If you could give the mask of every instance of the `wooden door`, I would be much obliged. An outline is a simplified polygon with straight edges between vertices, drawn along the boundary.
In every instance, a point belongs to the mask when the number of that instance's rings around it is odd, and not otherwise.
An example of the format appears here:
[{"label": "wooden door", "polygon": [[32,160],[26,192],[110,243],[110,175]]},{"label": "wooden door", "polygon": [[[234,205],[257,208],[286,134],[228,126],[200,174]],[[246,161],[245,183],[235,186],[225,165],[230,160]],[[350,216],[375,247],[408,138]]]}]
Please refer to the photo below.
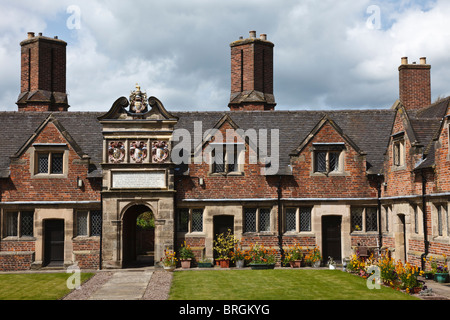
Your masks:
[{"label": "wooden door", "polygon": [[60,219],[50,219],[44,221],[44,265],[63,265],[64,261],[64,220]]},{"label": "wooden door", "polygon": [[335,262],[341,262],[341,220],[342,222],[341,216],[323,216],[322,219],[322,225],[323,259],[324,264],[328,261],[328,257],[332,257]]}]

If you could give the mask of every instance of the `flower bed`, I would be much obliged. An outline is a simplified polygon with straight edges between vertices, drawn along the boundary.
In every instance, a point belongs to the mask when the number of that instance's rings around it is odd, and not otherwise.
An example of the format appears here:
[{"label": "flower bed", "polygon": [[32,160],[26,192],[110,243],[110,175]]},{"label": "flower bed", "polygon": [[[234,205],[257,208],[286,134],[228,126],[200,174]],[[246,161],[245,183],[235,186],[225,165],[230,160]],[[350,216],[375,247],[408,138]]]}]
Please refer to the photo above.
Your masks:
[{"label": "flower bed", "polygon": [[383,254],[380,259],[374,259],[373,255],[366,259],[362,259],[356,255],[353,255],[347,267],[348,271],[367,279],[375,272],[374,270],[379,271],[379,276],[384,285],[389,286],[397,290],[404,290],[408,293],[416,293],[422,289],[423,283],[417,279],[419,275],[423,275],[423,271],[419,271],[419,268],[407,262],[403,263],[400,261],[396,261],[387,254]]}]

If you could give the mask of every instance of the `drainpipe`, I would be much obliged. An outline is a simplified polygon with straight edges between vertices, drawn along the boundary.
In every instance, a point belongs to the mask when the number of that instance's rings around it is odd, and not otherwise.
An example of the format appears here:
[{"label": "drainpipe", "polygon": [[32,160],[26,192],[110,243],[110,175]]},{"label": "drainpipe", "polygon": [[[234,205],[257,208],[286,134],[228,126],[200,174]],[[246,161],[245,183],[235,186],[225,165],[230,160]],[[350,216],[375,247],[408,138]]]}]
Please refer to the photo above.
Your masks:
[{"label": "drainpipe", "polygon": [[103,227],[103,196],[102,192],[100,193],[101,199],[101,209],[100,207],[102,217],[100,222],[101,226],[100,231],[100,240],[99,257],[99,270],[102,270],[102,253]]},{"label": "drainpipe", "polygon": [[284,259],[283,241],[282,236],[282,206],[281,202],[282,192],[281,184],[282,180],[282,175],[279,175],[279,179],[277,191],[277,195],[278,213],[278,241],[280,250],[281,260],[282,262]]},{"label": "drainpipe", "polygon": [[382,222],[381,213],[381,195],[382,197],[381,188],[382,184],[381,180],[381,176],[382,175],[378,174],[377,184],[378,200],[377,198],[378,216],[378,222],[379,228],[378,226],[379,232],[379,246],[378,250],[380,255],[383,242],[382,244],[383,237],[382,236],[382,225],[381,220]]},{"label": "drainpipe", "polygon": [[421,170],[422,176],[422,210],[423,218],[424,238],[424,252],[421,256],[421,263],[422,271],[425,271],[425,263],[424,259],[428,254],[429,250],[429,246],[427,232],[427,225],[426,194],[426,177],[424,171],[424,169]]}]

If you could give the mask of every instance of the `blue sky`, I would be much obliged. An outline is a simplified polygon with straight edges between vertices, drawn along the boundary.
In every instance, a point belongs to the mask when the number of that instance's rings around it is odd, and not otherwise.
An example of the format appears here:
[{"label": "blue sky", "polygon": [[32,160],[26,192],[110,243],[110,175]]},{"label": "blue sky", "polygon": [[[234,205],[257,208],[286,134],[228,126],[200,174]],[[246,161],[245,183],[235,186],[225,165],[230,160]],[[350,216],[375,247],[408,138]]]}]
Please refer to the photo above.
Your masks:
[{"label": "blue sky", "polygon": [[119,96],[128,96],[136,83],[151,96],[159,98],[169,111],[183,110],[227,110],[230,91],[230,43],[242,36],[247,37],[250,30],[265,33],[274,44],[274,91],[278,110],[299,109],[344,109],[389,108],[398,97],[398,68],[401,57],[408,56],[411,61],[417,61],[424,55],[432,66],[432,98],[450,95],[450,1],[439,0],[427,1],[312,0],[248,1],[175,0],[133,1],[49,1],[8,1],[0,0],[0,11],[6,13],[0,23],[0,111],[16,110],[15,102],[19,93],[20,71],[20,43],[30,31],[52,37],[56,35],[67,42],[67,86],[71,111],[107,111]]}]

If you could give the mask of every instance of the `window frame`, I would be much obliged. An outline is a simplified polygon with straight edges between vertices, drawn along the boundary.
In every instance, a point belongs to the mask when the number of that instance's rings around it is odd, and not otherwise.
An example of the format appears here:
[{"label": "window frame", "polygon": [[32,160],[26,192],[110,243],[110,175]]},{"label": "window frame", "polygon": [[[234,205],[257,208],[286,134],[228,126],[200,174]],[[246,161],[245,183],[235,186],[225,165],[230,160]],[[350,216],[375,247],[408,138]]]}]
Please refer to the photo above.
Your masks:
[{"label": "window frame", "polygon": [[[350,209],[350,223],[351,233],[377,233],[380,227],[379,222],[379,215],[380,213],[377,206],[372,206],[368,205],[370,206],[351,206]],[[367,213],[369,208],[371,209],[375,209],[375,213],[376,230],[368,230],[368,215]],[[362,209],[361,215],[361,221],[362,223],[361,230],[355,230],[354,221],[354,214],[360,212],[355,212],[356,209]]]},{"label": "window frame", "polygon": [[404,169],[406,165],[406,159],[405,140],[405,136],[403,132],[401,132],[392,136],[392,165],[394,169]]},{"label": "window frame", "polygon": [[[304,206],[289,206],[285,208],[283,218],[283,229],[284,233],[311,233],[312,231],[312,224],[313,206],[308,206],[302,205]],[[289,210],[295,210],[295,226],[296,224],[295,230],[288,230],[287,227],[287,211]],[[308,210],[309,218],[309,223],[307,224],[307,228],[303,231],[304,226],[302,223],[301,215],[305,212],[302,210]]]},{"label": "window frame", "polygon": [[[67,177],[68,169],[68,149],[67,144],[62,143],[48,144],[43,144],[37,143],[33,145],[34,149],[32,153],[31,164],[31,168],[30,168],[32,176],[38,178],[49,178],[47,177],[56,178],[63,178]],[[42,155],[47,155],[47,168],[46,172],[40,172],[39,163]],[[61,172],[54,172],[54,164],[53,160],[56,158],[56,154],[61,156]]]},{"label": "window frame", "polygon": [[[35,229],[34,223],[35,221],[34,216],[35,218],[35,211],[31,209],[25,209],[23,210],[8,210],[4,212],[3,217],[3,239],[34,239]],[[31,226],[32,230],[32,235],[28,234],[23,234],[25,233],[23,229],[24,221],[25,214],[30,214],[28,213],[32,213],[32,222]],[[10,216],[15,215],[14,221],[16,220],[14,228],[15,230],[14,234],[10,234]]]},{"label": "window frame", "polygon": [[[345,143],[337,142],[333,143],[313,143],[312,160],[312,174],[319,175],[342,175],[345,170],[345,152],[346,148]],[[319,158],[318,155],[320,154],[325,154],[325,170],[319,169],[320,165],[318,163]],[[335,164],[334,168],[331,168],[331,154],[336,154],[337,165]]]},{"label": "window frame", "polygon": [[[273,228],[272,217],[273,219],[272,207],[263,206],[259,207],[249,206],[244,206],[242,210],[243,232],[243,234],[266,234],[271,233],[273,232]],[[255,231],[248,231],[248,223],[246,215],[246,210],[255,210]],[[269,224],[268,229],[270,230],[262,230],[261,215],[261,211],[264,210],[268,210],[269,216]]]},{"label": "window frame", "polygon": [[[243,165],[242,156],[245,151],[245,144],[241,143],[212,143],[209,145],[213,148],[210,153],[210,175],[243,175]],[[216,157],[217,156],[216,150],[222,148],[222,163],[216,163]],[[233,163],[230,163],[230,157],[227,151],[230,145],[233,145]],[[223,170],[218,172],[217,168],[217,164],[223,166]],[[232,170],[230,170],[230,166],[234,166]]]},{"label": "window frame", "polygon": [[[195,207],[191,208],[183,207],[179,207],[181,208],[177,208],[176,213],[177,225],[176,232],[189,234],[204,233],[205,227],[205,208],[201,207]],[[195,211],[201,212],[201,230],[194,230],[193,216],[196,212]],[[187,224],[186,229],[180,229],[180,225],[181,213],[187,214]]]},{"label": "window frame", "polygon": [[[79,209],[74,211],[74,222],[75,226],[74,228],[75,238],[79,238],[77,237],[83,238],[100,237],[102,236],[103,220],[103,214],[101,210],[97,209]],[[80,231],[78,216],[78,215],[82,213],[86,213],[86,228],[87,234],[79,234],[79,229]],[[100,225],[96,227],[100,227],[100,233],[98,234],[93,232],[94,226],[93,227],[94,224],[92,220],[92,217],[94,213],[100,213]]]}]

